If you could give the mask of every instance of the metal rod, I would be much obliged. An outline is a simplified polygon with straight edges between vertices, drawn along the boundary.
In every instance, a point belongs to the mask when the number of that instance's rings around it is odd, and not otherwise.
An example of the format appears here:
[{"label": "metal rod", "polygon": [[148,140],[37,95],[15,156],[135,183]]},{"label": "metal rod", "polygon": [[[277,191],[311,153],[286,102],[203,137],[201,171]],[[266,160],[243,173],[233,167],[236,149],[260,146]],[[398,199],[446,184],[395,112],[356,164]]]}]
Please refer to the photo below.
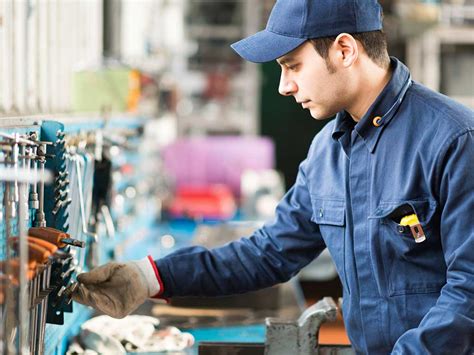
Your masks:
[{"label": "metal rod", "polygon": [[80,204],[80,208],[82,224],[82,231],[85,235],[93,237],[96,242],[97,240],[97,234],[92,232],[87,231],[87,222],[85,214],[85,210],[83,194],[82,187],[82,175],[80,165],[80,163],[78,159],[76,159],[77,180],[78,184],[78,189]]},{"label": "metal rod", "polygon": [[[36,213],[36,227],[45,227],[46,223],[44,211],[44,182],[40,180],[39,185],[39,189],[38,193],[39,201],[39,208]],[[41,143],[38,148],[37,152],[39,157],[42,159],[39,161],[41,174],[44,174],[45,170],[47,147],[45,143]]]},{"label": "metal rod", "polygon": [[19,194],[20,202],[19,200],[18,230],[19,234],[18,243],[18,249],[20,266],[19,269],[19,323],[20,337],[19,348],[22,354],[25,354],[29,352],[28,345],[28,303],[27,295],[28,297],[27,272],[28,256],[27,233],[26,217],[28,216],[28,208],[26,194],[27,184],[23,182],[19,184]]}]

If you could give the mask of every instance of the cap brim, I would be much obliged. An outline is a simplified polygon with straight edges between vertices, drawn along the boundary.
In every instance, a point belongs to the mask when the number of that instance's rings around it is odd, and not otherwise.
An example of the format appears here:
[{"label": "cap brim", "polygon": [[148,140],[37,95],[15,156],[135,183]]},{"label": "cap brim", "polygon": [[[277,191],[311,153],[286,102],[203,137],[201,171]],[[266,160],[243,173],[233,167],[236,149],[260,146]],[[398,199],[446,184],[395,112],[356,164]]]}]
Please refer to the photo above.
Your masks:
[{"label": "cap brim", "polygon": [[251,36],[234,43],[231,46],[240,56],[249,61],[257,63],[262,63],[272,61],[292,51],[307,40],[304,38],[289,37],[274,33],[267,30],[263,30]]}]

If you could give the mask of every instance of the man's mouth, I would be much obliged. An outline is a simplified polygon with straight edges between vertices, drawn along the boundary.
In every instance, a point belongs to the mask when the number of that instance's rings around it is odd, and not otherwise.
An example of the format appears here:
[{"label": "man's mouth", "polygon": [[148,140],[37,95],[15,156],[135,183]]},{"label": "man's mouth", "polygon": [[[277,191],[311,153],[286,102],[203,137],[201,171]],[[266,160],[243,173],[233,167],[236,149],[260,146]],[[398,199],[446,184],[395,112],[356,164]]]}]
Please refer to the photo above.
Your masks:
[{"label": "man's mouth", "polygon": [[307,101],[302,101],[301,104],[303,108],[307,108],[310,102],[310,100],[305,100]]}]

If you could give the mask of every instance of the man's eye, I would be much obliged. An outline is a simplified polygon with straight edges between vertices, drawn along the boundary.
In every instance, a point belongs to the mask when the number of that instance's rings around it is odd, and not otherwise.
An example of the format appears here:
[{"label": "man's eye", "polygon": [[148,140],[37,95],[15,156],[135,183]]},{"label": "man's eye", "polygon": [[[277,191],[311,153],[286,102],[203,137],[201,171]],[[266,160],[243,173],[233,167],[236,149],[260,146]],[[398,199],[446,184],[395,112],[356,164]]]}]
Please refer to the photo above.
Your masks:
[{"label": "man's eye", "polygon": [[287,69],[291,71],[293,71],[297,69],[297,65],[295,64],[293,65],[287,65]]}]

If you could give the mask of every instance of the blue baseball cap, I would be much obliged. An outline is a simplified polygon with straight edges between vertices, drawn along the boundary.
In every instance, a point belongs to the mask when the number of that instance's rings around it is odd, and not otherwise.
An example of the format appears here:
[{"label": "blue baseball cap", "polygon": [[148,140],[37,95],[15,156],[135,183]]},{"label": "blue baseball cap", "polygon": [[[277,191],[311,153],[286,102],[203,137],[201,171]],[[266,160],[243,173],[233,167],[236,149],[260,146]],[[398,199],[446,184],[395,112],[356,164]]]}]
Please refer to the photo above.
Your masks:
[{"label": "blue baseball cap", "polygon": [[382,29],[382,8],[376,0],[277,0],[272,10],[265,30],[230,45],[240,56],[249,61],[259,63],[272,61],[290,52],[309,39],[333,36],[337,36],[341,33],[358,33],[378,30]]}]

